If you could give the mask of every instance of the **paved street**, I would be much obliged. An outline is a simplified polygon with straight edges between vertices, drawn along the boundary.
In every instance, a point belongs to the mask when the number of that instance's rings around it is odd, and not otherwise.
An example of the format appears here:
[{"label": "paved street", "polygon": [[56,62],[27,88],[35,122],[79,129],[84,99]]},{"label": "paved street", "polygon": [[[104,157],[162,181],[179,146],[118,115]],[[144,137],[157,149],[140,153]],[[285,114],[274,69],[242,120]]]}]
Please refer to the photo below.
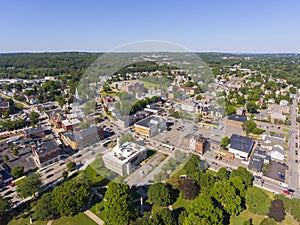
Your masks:
[{"label": "paved street", "polygon": [[298,114],[298,103],[297,98],[293,98],[293,103],[291,109],[291,128],[289,134],[289,141],[288,160],[288,164],[289,168],[288,173],[288,183],[289,187],[295,190],[299,190],[299,162],[298,164],[299,157],[297,153],[296,155],[296,151],[298,151],[298,147],[299,143],[298,144],[299,136],[298,134],[299,132],[296,119]]}]

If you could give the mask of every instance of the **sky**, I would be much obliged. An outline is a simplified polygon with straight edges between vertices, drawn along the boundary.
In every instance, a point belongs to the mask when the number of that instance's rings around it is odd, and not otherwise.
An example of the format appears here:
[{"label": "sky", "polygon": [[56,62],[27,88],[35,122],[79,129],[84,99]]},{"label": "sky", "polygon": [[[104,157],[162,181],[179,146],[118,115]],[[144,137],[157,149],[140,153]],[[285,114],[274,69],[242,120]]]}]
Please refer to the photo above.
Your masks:
[{"label": "sky", "polygon": [[196,0],[185,1],[169,0],[118,0],[32,0],[0,0],[0,52],[29,52],[60,51],[85,51],[100,52],[107,51],[127,43],[146,40],[155,40],[172,42],[183,46],[192,51],[203,52],[234,52],[255,53],[300,52],[300,1],[296,0]]}]

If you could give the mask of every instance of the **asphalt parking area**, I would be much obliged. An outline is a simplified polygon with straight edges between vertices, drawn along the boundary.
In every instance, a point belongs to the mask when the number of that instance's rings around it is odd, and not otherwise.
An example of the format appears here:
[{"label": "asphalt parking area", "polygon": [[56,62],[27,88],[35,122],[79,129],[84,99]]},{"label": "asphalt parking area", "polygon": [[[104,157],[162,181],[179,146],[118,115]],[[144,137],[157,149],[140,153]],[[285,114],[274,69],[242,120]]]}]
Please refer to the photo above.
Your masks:
[{"label": "asphalt parking area", "polygon": [[284,182],[285,180],[279,178],[278,173],[281,173],[285,175],[285,177],[287,176],[286,172],[287,170],[287,166],[283,164],[278,162],[270,161],[270,163],[266,172],[264,172],[264,176],[266,176],[275,180],[279,181]]}]

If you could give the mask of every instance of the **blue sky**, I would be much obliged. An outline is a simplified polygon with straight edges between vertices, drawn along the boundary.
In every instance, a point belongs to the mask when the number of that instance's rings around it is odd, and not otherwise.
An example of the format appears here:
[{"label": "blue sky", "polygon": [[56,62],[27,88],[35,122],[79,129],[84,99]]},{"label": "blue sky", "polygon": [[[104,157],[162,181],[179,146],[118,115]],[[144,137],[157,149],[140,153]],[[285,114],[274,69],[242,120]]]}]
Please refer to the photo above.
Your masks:
[{"label": "blue sky", "polygon": [[107,51],[120,45],[130,42],[146,40],[158,40],[174,42],[194,51],[245,52],[300,52],[300,1],[294,0],[214,0],[198,1],[128,0],[119,1],[113,0],[109,1],[59,0],[18,0],[0,0],[0,52],[47,51]]}]

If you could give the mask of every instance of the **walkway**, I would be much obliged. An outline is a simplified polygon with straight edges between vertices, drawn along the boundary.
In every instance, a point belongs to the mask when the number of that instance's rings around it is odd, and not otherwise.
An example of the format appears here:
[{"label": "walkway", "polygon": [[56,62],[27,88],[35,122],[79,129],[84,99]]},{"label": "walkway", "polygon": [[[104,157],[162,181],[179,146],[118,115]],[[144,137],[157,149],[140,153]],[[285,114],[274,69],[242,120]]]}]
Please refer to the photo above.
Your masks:
[{"label": "walkway", "polygon": [[[85,212],[84,210],[85,215],[86,215],[95,222],[99,225],[103,225],[104,223],[101,219],[92,212],[90,210],[86,210]],[[48,223],[47,225],[49,225]]]},{"label": "walkway", "polygon": [[47,225],[52,225],[53,221],[54,220],[49,220],[47,223]]}]

